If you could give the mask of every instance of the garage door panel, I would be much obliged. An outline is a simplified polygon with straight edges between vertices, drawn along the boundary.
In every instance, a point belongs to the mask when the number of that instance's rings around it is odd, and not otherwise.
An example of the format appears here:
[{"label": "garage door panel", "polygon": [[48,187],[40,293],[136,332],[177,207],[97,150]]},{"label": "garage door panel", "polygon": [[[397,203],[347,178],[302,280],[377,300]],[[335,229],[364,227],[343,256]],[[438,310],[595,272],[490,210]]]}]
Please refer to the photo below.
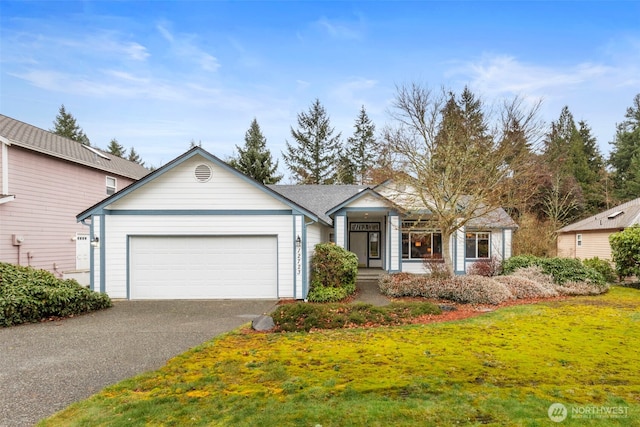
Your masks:
[{"label": "garage door panel", "polygon": [[130,242],[130,298],[135,299],[207,299],[230,298],[277,298],[277,238],[273,236],[205,236],[134,236]]}]

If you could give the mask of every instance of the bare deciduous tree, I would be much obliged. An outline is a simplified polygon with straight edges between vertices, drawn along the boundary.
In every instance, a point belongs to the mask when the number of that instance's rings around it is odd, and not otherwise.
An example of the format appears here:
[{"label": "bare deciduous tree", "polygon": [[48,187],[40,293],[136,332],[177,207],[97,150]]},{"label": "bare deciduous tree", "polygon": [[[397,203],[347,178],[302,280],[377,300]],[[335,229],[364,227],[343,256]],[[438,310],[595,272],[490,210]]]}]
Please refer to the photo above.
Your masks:
[{"label": "bare deciduous tree", "polygon": [[448,271],[452,274],[453,270],[450,248],[451,236],[460,228],[479,218],[491,219],[500,207],[517,203],[512,199],[526,197],[519,187],[536,165],[531,159],[541,126],[537,116],[540,102],[526,108],[520,98],[502,104],[499,115],[493,115],[491,110],[467,88],[459,96],[443,90],[437,93],[416,83],[397,87],[397,93],[389,113],[394,122],[383,132],[384,140],[393,156],[395,175],[388,196],[396,199],[399,205],[407,207],[413,214],[429,220],[442,233],[443,257]]}]

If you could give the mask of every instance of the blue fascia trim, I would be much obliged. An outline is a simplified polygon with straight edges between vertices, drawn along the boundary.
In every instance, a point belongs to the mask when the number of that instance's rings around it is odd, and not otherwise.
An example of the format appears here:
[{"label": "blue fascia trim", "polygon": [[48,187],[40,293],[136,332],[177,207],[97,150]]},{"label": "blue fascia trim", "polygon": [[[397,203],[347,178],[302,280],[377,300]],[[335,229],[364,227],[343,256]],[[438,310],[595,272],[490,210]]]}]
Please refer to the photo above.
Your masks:
[{"label": "blue fascia trim", "polygon": [[276,296],[279,300],[280,296],[280,258],[279,248],[280,244],[280,235],[276,236],[276,275],[277,273],[276,280]]},{"label": "blue fascia trim", "polygon": [[397,271],[402,271],[402,224],[402,220],[403,219],[399,218],[398,231],[397,229],[398,237],[398,254],[397,252],[398,260],[398,264],[399,270]]},{"label": "blue fascia trim", "polygon": [[335,213],[344,209],[349,204],[367,195],[371,195],[386,203],[391,206],[383,209],[393,209],[393,203],[388,199],[369,187],[360,191],[329,210],[327,211],[326,215],[330,216]]},{"label": "blue fascia trim", "polygon": [[101,214],[100,219],[100,242],[99,240],[100,248],[100,293],[106,293],[106,242],[105,235],[106,233],[105,216]]},{"label": "blue fascia trim", "polygon": [[127,234],[126,239],[126,299],[129,300],[131,299],[130,290],[131,289],[130,284],[130,272],[131,274],[130,267],[131,263],[130,252],[130,244],[131,236]]},{"label": "blue fascia trim", "polygon": [[295,300],[297,297],[297,277],[296,266],[297,268],[296,262],[297,264],[296,255],[297,257],[296,251],[297,225],[296,226],[297,216],[295,215],[292,216],[293,228],[293,234],[292,257],[293,261],[292,265],[293,271],[292,270],[293,276],[293,296]]},{"label": "blue fascia trim", "polygon": [[287,215],[292,215],[292,211],[284,209],[285,210],[187,210],[176,210],[164,209],[155,210],[136,209],[132,210],[104,210],[105,215],[118,215],[141,216],[226,216],[252,216]]},{"label": "blue fascia trim", "polygon": [[285,197],[261,183],[243,174],[220,159],[200,147],[194,147],[158,169],[150,173],[144,177],[96,204],[82,212],[76,216],[78,222],[94,214],[98,211],[103,209],[110,204],[129,194],[144,185],[169,171],[195,156],[199,155],[205,159],[230,172],[238,177],[293,209],[297,209],[305,213],[305,215],[317,222],[318,218],[315,214]]},{"label": "blue fascia trim", "polygon": [[302,250],[303,254],[302,261],[302,295],[303,299],[306,299],[309,291],[308,281],[307,260],[308,255],[307,248],[307,225],[303,217],[302,224]]},{"label": "blue fascia trim", "polygon": [[393,208],[377,207],[353,207],[349,208],[344,208],[339,211],[342,212],[346,212],[344,213],[353,212],[380,212],[382,213],[393,212]]},{"label": "blue fascia trim", "polygon": [[[94,261],[95,253],[95,248],[90,244],[90,289],[95,292],[95,281],[94,277],[95,265],[95,259]],[[95,236],[94,225],[93,216],[90,226],[89,224],[90,230],[90,241],[93,241]]]}]

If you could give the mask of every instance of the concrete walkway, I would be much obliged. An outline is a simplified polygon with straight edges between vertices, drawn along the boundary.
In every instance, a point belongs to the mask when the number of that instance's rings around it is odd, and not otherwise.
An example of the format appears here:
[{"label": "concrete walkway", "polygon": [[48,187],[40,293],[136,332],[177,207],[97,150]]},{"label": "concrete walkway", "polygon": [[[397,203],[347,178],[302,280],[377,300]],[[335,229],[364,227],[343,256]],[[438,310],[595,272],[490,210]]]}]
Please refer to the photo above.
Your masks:
[{"label": "concrete walkway", "polygon": [[276,300],[209,300],[205,301],[115,301],[112,308],[65,320],[23,325],[0,329],[0,427],[18,427],[31,426],[74,402],[88,397],[109,385],[143,372],[160,368],[171,358],[220,334],[232,330],[262,314],[272,312],[276,305]]},{"label": "concrete walkway", "polygon": [[356,284],[357,294],[353,302],[359,302],[368,303],[377,306],[384,306],[389,304],[390,302],[389,298],[381,294],[378,287],[378,283],[377,279],[366,278],[364,279],[359,279]]}]

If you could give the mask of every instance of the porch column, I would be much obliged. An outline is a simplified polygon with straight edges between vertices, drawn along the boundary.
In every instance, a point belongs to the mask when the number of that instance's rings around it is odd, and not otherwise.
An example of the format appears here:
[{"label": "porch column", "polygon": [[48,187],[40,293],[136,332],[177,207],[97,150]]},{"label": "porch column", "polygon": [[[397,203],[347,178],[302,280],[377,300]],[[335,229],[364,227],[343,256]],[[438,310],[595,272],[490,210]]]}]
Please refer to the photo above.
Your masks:
[{"label": "porch column", "polygon": [[341,212],[343,213],[339,213],[335,216],[334,223],[334,228],[335,244],[343,248],[347,248],[347,234],[346,229],[347,225],[346,216],[346,212]]},{"label": "porch column", "polygon": [[400,224],[400,217],[396,214],[390,213],[388,220],[388,238],[389,246],[388,250],[389,256],[389,264],[387,268],[389,272],[397,272],[401,271],[401,234],[402,232]]}]

